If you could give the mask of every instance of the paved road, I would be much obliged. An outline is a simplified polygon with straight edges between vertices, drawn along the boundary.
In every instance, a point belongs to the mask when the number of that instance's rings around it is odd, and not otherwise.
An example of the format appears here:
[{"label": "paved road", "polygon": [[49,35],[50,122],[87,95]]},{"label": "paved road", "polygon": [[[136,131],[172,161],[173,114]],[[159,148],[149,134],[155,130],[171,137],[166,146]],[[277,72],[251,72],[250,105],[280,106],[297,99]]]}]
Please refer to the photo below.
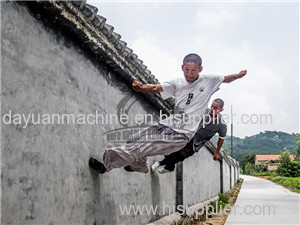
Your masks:
[{"label": "paved road", "polygon": [[292,192],[285,188],[270,181],[263,179],[250,176],[241,175],[240,177],[244,179],[244,181],[236,202],[231,214],[227,218],[225,225],[235,225],[252,224],[258,225],[269,224],[273,225],[286,224],[300,224],[300,214],[299,210],[300,200],[300,195],[296,193]]}]

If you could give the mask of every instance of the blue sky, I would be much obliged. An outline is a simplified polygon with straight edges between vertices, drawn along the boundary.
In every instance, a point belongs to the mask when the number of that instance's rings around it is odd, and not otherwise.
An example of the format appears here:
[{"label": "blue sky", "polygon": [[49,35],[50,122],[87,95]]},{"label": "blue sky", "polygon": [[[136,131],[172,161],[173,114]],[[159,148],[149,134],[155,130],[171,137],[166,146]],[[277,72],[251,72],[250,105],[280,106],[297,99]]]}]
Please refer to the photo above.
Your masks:
[{"label": "blue sky", "polygon": [[[107,23],[114,26],[115,30],[144,63],[161,82],[177,77],[183,77],[181,69],[182,59],[186,54],[193,52],[199,54],[203,60],[203,74],[215,74],[226,75],[237,73],[241,70],[247,69],[249,73],[245,77],[230,84],[223,84],[220,89],[212,98],[221,97],[225,102],[225,108],[223,113],[229,115],[231,106],[237,118],[234,118],[234,135],[239,137],[250,136],[266,130],[274,130],[292,133],[299,133],[299,2],[158,2],[103,2],[87,1],[98,8],[98,14],[107,18]],[[272,121],[265,121],[258,119],[262,115],[272,115]],[[241,117],[245,114],[249,115],[243,117],[245,121],[252,119],[252,123],[242,124]]]}]

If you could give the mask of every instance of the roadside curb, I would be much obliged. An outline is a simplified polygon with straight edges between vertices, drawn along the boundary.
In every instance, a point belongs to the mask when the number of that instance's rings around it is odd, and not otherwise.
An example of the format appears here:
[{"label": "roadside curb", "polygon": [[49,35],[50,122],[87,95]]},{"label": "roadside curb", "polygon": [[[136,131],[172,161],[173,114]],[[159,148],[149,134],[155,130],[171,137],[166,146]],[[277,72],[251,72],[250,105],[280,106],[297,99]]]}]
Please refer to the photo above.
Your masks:
[{"label": "roadside curb", "polygon": [[[154,221],[146,225],[173,225],[179,223],[184,218],[178,213],[174,213],[160,219],[156,221]],[[188,212],[195,212],[197,208],[198,209],[202,208],[209,204],[209,203],[213,201],[216,201],[220,198],[217,196],[215,197],[210,199],[202,203],[197,204],[193,205],[185,210]]]}]

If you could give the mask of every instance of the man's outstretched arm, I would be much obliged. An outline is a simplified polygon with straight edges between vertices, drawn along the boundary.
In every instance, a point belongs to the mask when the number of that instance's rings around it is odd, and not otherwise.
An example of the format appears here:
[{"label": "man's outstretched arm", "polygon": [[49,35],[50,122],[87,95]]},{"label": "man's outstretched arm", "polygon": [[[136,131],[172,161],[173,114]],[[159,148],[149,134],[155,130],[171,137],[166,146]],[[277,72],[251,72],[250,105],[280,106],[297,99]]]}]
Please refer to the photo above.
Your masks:
[{"label": "man's outstretched arm", "polygon": [[217,147],[216,151],[213,157],[213,160],[218,160],[219,158],[219,153],[223,144],[224,140],[225,139],[219,138],[218,140]]},{"label": "man's outstretched arm", "polygon": [[136,91],[139,92],[148,93],[163,92],[163,89],[161,85],[159,84],[149,84],[143,85],[142,82],[138,81],[134,81],[132,84],[132,88]]},{"label": "man's outstretched arm", "polygon": [[234,74],[225,76],[225,78],[223,82],[224,83],[229,83],[237,79],[239,79],[243,77],[247,74],[247,70],[243,70],[238,74]]}]

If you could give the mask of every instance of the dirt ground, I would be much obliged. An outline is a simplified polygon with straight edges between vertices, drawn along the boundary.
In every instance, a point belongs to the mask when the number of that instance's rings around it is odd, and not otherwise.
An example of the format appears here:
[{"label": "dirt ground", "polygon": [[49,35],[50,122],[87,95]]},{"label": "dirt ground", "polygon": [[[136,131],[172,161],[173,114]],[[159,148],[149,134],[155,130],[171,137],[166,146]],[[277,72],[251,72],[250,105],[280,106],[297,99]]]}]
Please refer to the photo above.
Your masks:
[{"label": "dirt ground", "polygon": [[[202,217],[196,220],[195,218],[191,217],[189,217],[185,218],[181,224],[182,225],[224,225],[229,213],[229,211],[226,212],[226,215],[223,209],[221,214],[220,212],[216,215],[209,215],[207,219],[205,215],[202,215]],[[232,206],[235,204],[235,203],[240,190],[241,186],[243,182],[243,179],[239,179],[241,180],[239,184],[237,185],[235,185],[233,189],[225,193],[226,196],[229,197],[229,203],[226,204]]]}]

